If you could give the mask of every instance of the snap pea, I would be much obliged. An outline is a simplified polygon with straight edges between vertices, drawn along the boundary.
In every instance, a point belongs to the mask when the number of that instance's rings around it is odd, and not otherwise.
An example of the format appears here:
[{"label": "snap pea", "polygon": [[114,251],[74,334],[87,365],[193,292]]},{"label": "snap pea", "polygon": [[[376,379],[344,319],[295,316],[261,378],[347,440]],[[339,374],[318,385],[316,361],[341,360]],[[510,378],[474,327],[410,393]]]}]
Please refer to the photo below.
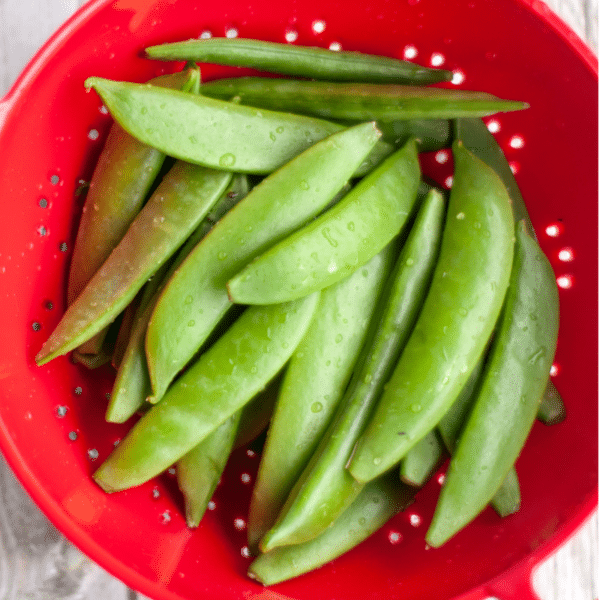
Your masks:
[{"label": "snap pea", "polygon": [[134,297],[148,279],[179,247],[202,219],[224,190],[231,179],[231,173],[213,170],[179,161],[172,167],[147,203],[134,220],[123,238],[64,315],[36,357],[36,362],[40,365],[75,348],[112,322]]},{"label": "snap pea", "polygon": [[[455,450],[459,436],[474,402],[485,364],[486,352],[477,364],[455,402],[440,421],[437,428],[447,450],[452,454]],[[517,473],[513,466],[498,491],[490,501],[492,506],[499,516],[503,517],[512,514],[518,510],[520,505],[520,488]]]},{"label": "snap pea", "polygon": [[229,278],[255,256],[302,225],[321,211],[342,187],[376,142],[380,134],[368,122],[340,132],[314,145],[254,187],[247,197],[217,223],[209,235],[200,242],[170,279],[156,305],[149,323],[146,339],[146,353],[155,398],[160,398],[170,382],[192,357],[218,321],[231,306],[225,285]]},{"label": "snap pea", "polygon": [[177,461],[176,470],[178,486],[184,497],[185,516],[187,526],[193,528],[198,527],[221,477],[233,447],[240,421],[242,411],[238,411],[220,425],[199,443]]},{"label": "snap pea", "polygon": [[346,388],[365,338],[366,332],[383,285],[392,265],[396,249],[394,244],[390,244],[361,269],[349,277],[323,290],[319,304],[308,332],[292,357],[287,368],[262,453],[260,465],[251,500],[247,527],[249,548],[255,548],[262,537],[274,524],[287,496],[325,432]]},{"label": "snap pea", "polygon": [[[79,224],[70,265],[67,290],[67,303],[72,304],[88,282],[121,239],[140,210],[167,156],[158,150],[139,141],[124,131],[117,123],[113,123],[93,172]],[[179,89],[185,92],[195,91],[199,82],[199,71],[197,67],[189,67],[180,72],[155,78],[148,82],[153,85]],[[106,333],[105,329],[83,344],[77,354],[100,354]]]},{"label": "snap pea", "polygon": [[[514,218],[516,223],[524,219],[529,234],[535,239],[536,235],[526,206],[517,182],[506,157],[495,138],[481,119],[457,119],[455,123],[455,137],[463,142],[467,148],[496,171],[506,186],[512,201]],[[562,421],[566,413],[563,400],[551,381],[549,381],[538,412],[538,419],[543,422],[549,424]]]},{"label": "snap pea", "polygon": [[415,142],[411,140],[404,147],[393,154],[361,181],[337,204],[312,222],[285,238],[248,264],[226,283],[231,300],[244,304],[265,304],[287,301],[326,287],[347,276],[364,264],[400,233],[413,211],[420,178],[420,169]]},{"label": "snap pea", "polygon": [[432,430],[421,439],[405,456],[400,465],[400,478],[405,483],[417,487],[422,487],[431,476],[436,468],[439,464],[443,453],[443,446],[435,430]]},{"label": "snap pea", "polygon": [[322,48],[298,46],[265,41],[236,38],[213,38],[204,40],[198,39],[159,45],[146,48],[146,54],[149,58],[163,60],[193,60],[198,62],[254,68],[263,71],[315,79],[347,81],[409,82],[415,84],[424,84],[448,81],[452,78],[452,73],[446,70],[427,68],[410,62],[397,59],[347,51],[333,52]]},{"label": "snap pea", "polygon": [[267,307],[252,307],[246,310],[224,334],[205,352],[201,355],[169,389],[165,397],[141,418],[93,475],[96,482],[108,493],[139,485],[164,471],[203,440],[222,423],[245,405],[272,379],[288,360],[308,328],[318,301],[319,294],[315,294],[298,301]]},{"label": "snap pea", "polygon": [[356,546],[382,527],[393,516],[407,507],[414,499],[414,489],[399,483],[396,478],[388,475],[367,484],[356,499],[344,513],[337,519],[333,525],[316,538],[300,544],[279,547],[257,557],[250,566],[248,572],[248,576],[268,586],[293,578],[317,568],[331,561]]},{"label": "snap pea", "polygon": [[362,485],[349,475],[345,467],[350,457],[354,443],[360,434],[401,352],[419,311],[437,258],[445,208],[443,197],[438,191],[431,191],[425,199],[412,228],[377,303],[367,336],[351,380],[333,419],[287,499],[275,524],[260,542],[262,551],[269,551],[276,546],[303,542],[316,536],[332,524],[353,501],[360,492]]},{"label": "snap pea", "polygon": [[148,323],[160,292],[170,277],[195,246],[210,230],[219,219],[248,193],[248,181],[245,175],[236,174],[232,178],[230,184],[180,250],[174,260],[163,265],[138,295],[142,295],[136,309],[131,331],[118,368],[106,414],[106,421],[124,423],[152,396],[152,390],[145,352],[145,340]]},{"label": "snap pea", "polygon": [[554,273],[547,259],[533,238],[528,235],[523,220],[517,230],[514,266],[501,318],[485,369],[483,382],[452,459],[426,539],[434,547],[441,546],[480,513],[496,492],[520,453],[535,419],[554,355],[558,331],[558,295]]},{"label": "snap pea", "polygon": [[382,133],[382,139],[387,142],[396,146],[404,145],[411,137],[416,139],[418,148],[420,152],[427,152],[449,147],[452,141],[450,120],[444,119],[414,119],[389,121],[381,119],[376,121],[376,126]]},{"label": "snap pea", "polygon": [[288,112],[331,120],[346,119],[368,121],[381,119],[385,121],[411,119],[449,119],[461,117],[477,117],[527,108],[527,104],[519,101],[505,100],[484,92],[457,89],[388,84],[344,83],[272,78],[250,77],[229,78],[204,83],[202,94],[213,98],[228,99],[234,97],[244,105]]},{"label": "snap pea", "polygon": [[[135,138],[176,158],[214,168],[247,173],[268,174],[282,166],[319,140],[343,130],[344,126],[320,119],[244,106],[234,103],[148,85],[113,81],[91,76],[85,83],[87,88],[93,88],[98,92],[116,121]],[[390,150],[384,142],[380,151]],[[356,167],[357,173],[361,174],[360,163]],[[363,169],[372,168],[367,163]]]},{"label": "snap pea", "polygon": [[363,435],[357,443],[349,468],[351,474],[359,481],[365,482],[394,466],[429,431],[436,426],[458,395],[483,352],[498,318],[509,281],[513,254],[514,223],[509,196],[501,180],[491,168],[472,154],[458,141],[453,144],[455,171],[439,258],[430,288],[417,322],[391,378]]}]

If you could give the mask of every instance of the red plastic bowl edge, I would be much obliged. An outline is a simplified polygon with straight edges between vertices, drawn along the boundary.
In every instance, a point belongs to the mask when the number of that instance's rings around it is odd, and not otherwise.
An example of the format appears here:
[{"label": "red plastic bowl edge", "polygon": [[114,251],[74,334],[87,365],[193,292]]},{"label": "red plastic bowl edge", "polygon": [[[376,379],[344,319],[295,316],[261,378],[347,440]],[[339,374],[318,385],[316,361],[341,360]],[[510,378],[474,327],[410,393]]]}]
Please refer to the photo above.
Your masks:
[{"label": "red plastic bowl edge", "polygon": [[[157,590],[133,570],[129,569],[107,552],[79,527],[56,501],[47,494],[27,467],[17,448],[12,442],[4,424],[0,418],[0,448],[7,462],[27,492],[55,526],[82,551],[109,572],[129,586],[146,594],[154,594]],[[598,505],[597,493],[584,500],[579,509],[562,529],[527,557],[487,584],[460,596],[455,600],[482,600],[501,588],[518,594],[513,600],[538,600],[532,589],[532,575],[536,568],[554,551],[577,531]],[[47,41],[35,54],[16,80],[0,103],[0,131],[9,114],[16,97],[26,89],[37,73],[51,57],[55,49],[80,25],[112,0],[91,0],[73,14]],[[556,14],[545,4],[539,0],[517,0],[528,10],[532,12],[552,28],[583,61],[594,76],[598,79],[598,58],[586,43]],[[161,600],[181,600],[177,596],[161,588]]]}]

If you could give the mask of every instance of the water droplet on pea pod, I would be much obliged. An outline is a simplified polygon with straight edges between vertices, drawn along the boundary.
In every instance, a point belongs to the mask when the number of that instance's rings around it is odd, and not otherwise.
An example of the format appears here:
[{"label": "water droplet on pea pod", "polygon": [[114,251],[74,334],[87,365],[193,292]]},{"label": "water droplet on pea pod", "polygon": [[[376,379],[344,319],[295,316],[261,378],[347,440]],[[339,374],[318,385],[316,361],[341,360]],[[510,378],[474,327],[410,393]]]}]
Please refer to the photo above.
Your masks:
[{"label": "water droplet on pea pod", "polygon": [[231,167],[235,164],[236,160],[236,156],[231,153],[225,153],[220,157],[219,161],[219,165],[222,167]]}]

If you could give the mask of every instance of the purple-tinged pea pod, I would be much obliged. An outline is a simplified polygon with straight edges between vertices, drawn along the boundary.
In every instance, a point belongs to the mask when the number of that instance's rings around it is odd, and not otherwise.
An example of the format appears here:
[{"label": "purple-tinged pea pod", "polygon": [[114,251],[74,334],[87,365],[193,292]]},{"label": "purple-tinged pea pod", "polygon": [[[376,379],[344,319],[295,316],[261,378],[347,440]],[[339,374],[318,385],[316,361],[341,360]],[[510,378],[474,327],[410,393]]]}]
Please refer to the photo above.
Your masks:
[{"label": "purple-tinged pea pod", "polygon": [[[67,291],[67,304],[72,304],[95,273],[120,241],[131,223],[141,209],[162,167],[166,157],[164,153],[139,141],[122,129],[118,123],[113,123],[94,170],[89,186],[74,245],[69,272]],[[194,93],[198,87],[200,75],[197,67],[186,67],[183,71],[154,78],[148,84]],[[83,344],[78,354],[101,354],[106,329]]]},{"label": "purple-tinged pea pod", "polygon": [[161,291],[171,275],[183,261],[195,246],[210,230],[219,219],[248,193],[249,186],[246,175],[234,175],[228,187],[203,220],[181,248],[173,261],[164,264],[144,287],[135,315],[126,346],[123,351],[123,356],[118,368],[106,414],[106,420],[110,422],[124,422],[139,410],[153,393],[145,353],[145,339],[148,323]]},{"label": "purple-tinged pea pod", "polygon": [[165,176],[151,198],[133,221],[123,238],[77,298],[69,307],[36,357],[37,363],[41,365],[74,349],[110,324],[132,300],[148,279],[173,255],[210,209],[226,188],[231,178],[231,173],[209,169],[178,160]]}]

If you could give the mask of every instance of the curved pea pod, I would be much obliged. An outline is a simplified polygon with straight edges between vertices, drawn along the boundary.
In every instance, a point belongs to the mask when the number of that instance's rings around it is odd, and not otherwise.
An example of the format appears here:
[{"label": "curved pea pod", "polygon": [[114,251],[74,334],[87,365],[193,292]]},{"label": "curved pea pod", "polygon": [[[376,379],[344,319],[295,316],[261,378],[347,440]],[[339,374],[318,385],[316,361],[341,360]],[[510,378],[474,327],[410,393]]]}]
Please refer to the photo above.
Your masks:
[{"label": "curved pea pod", "polygon": [[333,419],[287,499],[275,524],[261,541],[260,546],[264,552],[276,546],[299,543],[315,537],[332,524],[353,501],[363,487],[345,469],[355,442],[361,433],[410,333],[423,301],[438,254],[445,204],[440,193],[433,191],[426,198],[417,215],[416,220],[378,300],[368,333],[351,380]]},{"label": "curved pea pod", "polygon": [[246,310],[224,334],[186,370],[170,388],[165,396],[142,417],[94,474],[94,479],[108,493],[138,485],[161,473],[197,445],[221,424],[248,403],[278,372],[288,360],[308,328],[318,302],[319,294],[315,294],[298,301],[267,307],[252,307]]},{"label": "curved pea pod", "polygon": [[[67,304],[72,304],[85,286],[119,242],[142,207],[153,184],[158,175],[166,157],[164,153],[139,141],[124,131],[117,123],[113,123],[91,178],[74,245],[69,272],[67,291]],[[199,81],[199,71],[197,67],[189,67],[180,72],[155,78],[148,83],[189,92]],[[80,354],[97,354],[101,352],[106,330],[81,345]]]},{"label": "curved pea pod", "polygon": [[338,518],[333,525],[316,538],[300,544],[279,547],[257,557],[250,566],[248,572],[248,576],[268,586],[296,577],[322,566],[352,549],[378,530],[395,515],[408,507],[414,500],[414,488],[399,483],[396,478],[388,475],[367,484],[352,504]]},{"label": "curved pea pod", "polygon": [[449,147],[452,141],[450,120],[444,119],[431,119],[387,120],[381,119],[376,121],[378,129],[382,132],[382,139],[387,142],[396,146],[404,145],[411,137],[416,139],[419,152],[427,152]]},{"label": "curved pea pod", "polygon": [[225,468],[231,452],[240,422],[241,411],[238,411],[219,426],[198,444],[177,461],[176,470],[178,486],[184,497],[185,514],[187,526],[193,528],[199,525]]},{"label": "curved pea pod", "polygon": [[420,178],[420,169],[415,142],[411,140],[401,149],[395,152],[353,188],[341,201],[319,217],[283,240],[252,261],[227,282],[227,286],[231,300],[244,304],[264,304],[288,301],[327,287],[349,275],[380,251],[400,232],[413,212]]},{"label": "curved pea pod", "polygon": [[535,237],[533,227],[524,201],[515,177],[503,152],[495,138],[481,119],[460,118],[455,121],[455,138],[461,141],[467,149],[493,169],[504,183],[511,198],[515,223],[524,220],[531,235]]},{"label": "curved pea pod", "polygon": [[[438,431],[448,451],[451,455],[455,450],[458,439],[474,403],[484,368],[486,355],[484,354],[471,373],[467,382],[451,407],[438,424]],[[502,517],[512,514],[520,508],[520,487],[516,471],[513,466],[498,491],[490,502],[496,512]]]},{"label": "curved pea pod", "polygon": [[183,261],[194,247],[210,230],[219,219],[248,193],[248,183],[246,175],[233,175],[230,184],[180,250],[173,261],[165,264],[159,269],[138,295],[140,299],[134,315],[131,329],[117,372],[106,414],[106,421],[123,423],[143,406],[147,398],[151,397],[152,390],[145,352],[145,340],[148,323],[161,290],[170,276]]},{"label": "curved pea pod", "polygon": [[[514,175],[508,162],[503,152],[495,138],[481,119],[457,119],[455,123],[455,136],[464,143],[464,145],[496,171],[506,186],[512,201],[515,223],[524,220],[528,231],[532,237],[536,237],[525,203]],[[566,414],[564,403],[553,383],[549,379],[538,414],[538,419],[547,424],[553,424],[562,421]]]},{"label": "curved pea pod", "polygon": [[226,289],[227,280],[258,254],[301,226],[320,212],[343,186],[377,141],[379,134],[368,122],[343,131],[317,143],[253,188],[247,197],[217,223],[209,235],[200,242],[172,277],[163,291],[150,320],[146,340],[146,353],[155,397],[160,399],[170,382],[192,357],[218,321],[231,306]]},{"label": "curved pea pod", "polygon": [[501,318],[484,372],[482,384],[452,459],[426,539],[430,545],[437,547],[445,543],[479,514],[495,494],[519,455],[534,422],[545,387],[556,346],[558,331],[558,295],[554,273],[547,259],[533,238],[529,236],[523,220],[518,228],[513,272]]},{"label": "curved pea pod", "polygon": [[36,357],[36,361],[40,365],[75,348],[110,324],[135,296],[144,284],[175,252],[199,223],[227,186],[231,178],[231,173],[213,170],[179,161],[168,172],[155,192],[134,220],[123,238],[72,305],[68,307],[61,320]]},{"label": "curved pea pod", "polygon": [[443,454],[443,445],[435,430],[432,430],[415,445],[405,456],[400,465],[400,478],[405,483],[417,487],[422,487],[433,474],[436,468],[439,464]]},{"label": "curved pea pod", "polygon": [[439,258],[428,293],[418,320],[365,432],[357,443],[349,468],[351,474],[359,481],[365,482],[394,466],[425,434],[435,427],[457,397],[484,350],[498,318],[509,281],[513,254],[514,225],[510,199],[502,182],[491,168],[472,154],[458,141],[453,144],[455,171]]},{"label": "curved pea pod", "polygon": [[408,61],[356,52],[346,51],[333,52],[326,49],[247,39],[212,38],[204,40],[197,39],[154,46],[146,48],[147,58],[163,60],[191,60],[199,62],[253,68],[264,71],[314,79],[323,79],[331,81],[356,81],[409,82],[415,84],[424,84],[448,81],[452,78],[452,73],[446,70],[423,67]]},{"label": "curved pea pod", "polygon": [[[91,76],[84,84],[96,90],[117,122],[135,138],[175,158],[213,168],[246,173],[267,174],[276,170],[318,141],[344,129],[341,125],[320,119],[244,106],[234,103],[143,84],[113,81]],[[362,162],[355,167],[359,175]]]},{"label": "curved pea pod", "polygon": [[331,120],[346,119],[362,121],[380,120],[427,119],[448,119],[462,117],[480,117],[496,113],[525,109],[528,105],[522,102],[501,99],[484,92],[445,88],[387,84],[325,82],[275,78],[242,77],[212,81],[203,85],[203,94],[215,98],[228,99],[234,97],[246,105],[310,116]]},{"label": "curved pea pod", "polygon": [[274,524],[287,496],[321,439],[345,391],[364,341],[375,306],[386,278],[390,273],[396,247],[391,244],[362,268],[349,277],[323,290],[319,304],[308,332],[292,357],[285,373],[273,418],[270,424],[250,505],[247,528],[249,548],[255,548],[262,537]]}]

